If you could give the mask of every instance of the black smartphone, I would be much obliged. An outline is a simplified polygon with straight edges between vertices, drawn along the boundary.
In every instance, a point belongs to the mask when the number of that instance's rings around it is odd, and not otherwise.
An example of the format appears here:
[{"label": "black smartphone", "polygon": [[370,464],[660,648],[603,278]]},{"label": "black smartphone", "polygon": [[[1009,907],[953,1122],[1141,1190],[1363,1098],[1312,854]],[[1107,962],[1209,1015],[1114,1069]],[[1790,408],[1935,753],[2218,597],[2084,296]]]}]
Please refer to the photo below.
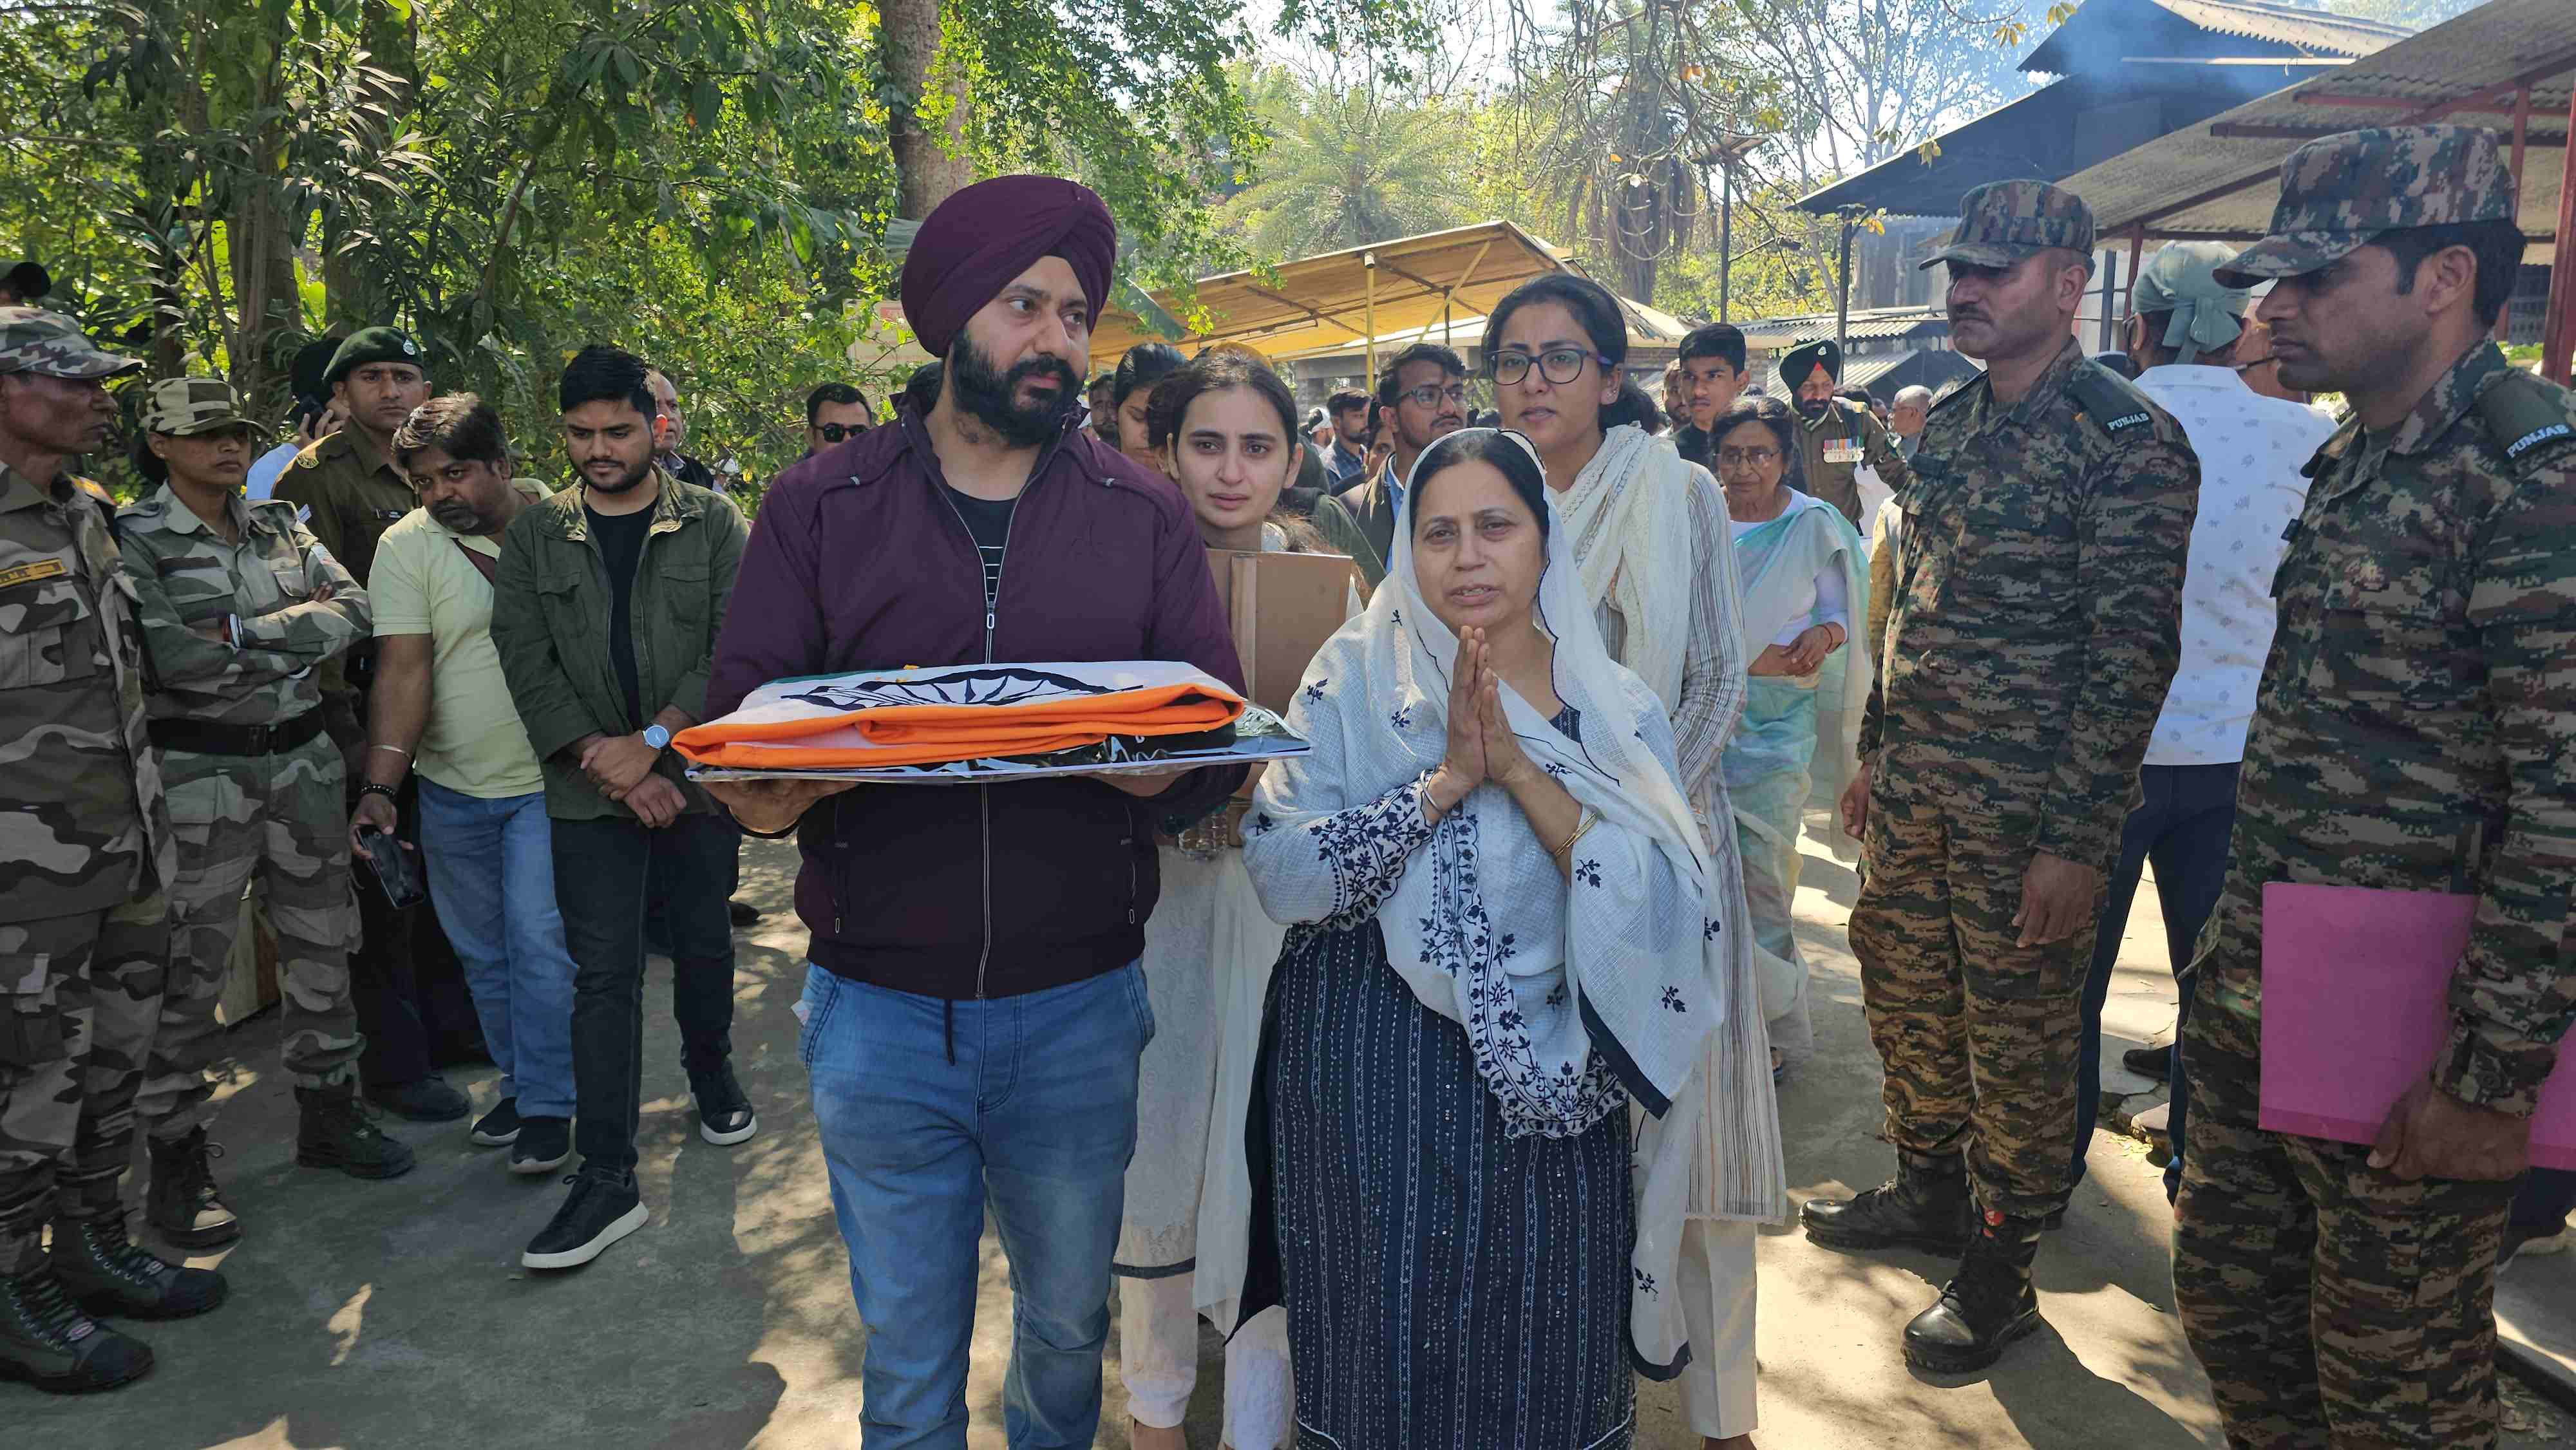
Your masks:
[{"label": "black smartphone", "polygon": [[395,910],[408,909],[425,899],[425,889],[416,855],[404,850],[396,837],[378,827],[362,827],[357,834],[361,857],[378,887]]}]

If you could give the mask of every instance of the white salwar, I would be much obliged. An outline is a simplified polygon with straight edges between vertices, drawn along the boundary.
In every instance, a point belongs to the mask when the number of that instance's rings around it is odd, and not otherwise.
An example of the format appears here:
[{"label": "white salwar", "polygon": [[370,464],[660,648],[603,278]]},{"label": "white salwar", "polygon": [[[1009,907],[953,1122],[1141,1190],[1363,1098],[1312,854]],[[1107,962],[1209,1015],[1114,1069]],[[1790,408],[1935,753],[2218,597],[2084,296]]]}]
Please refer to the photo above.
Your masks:
[{"label": "white salwar", "polygon": [[[1624,425],[1608,431],[1595,457],[1557,498],[1572,531],[1572,546],[1604,640],[1654,689],[1671,716],[1683,781],[1704,840],[1710,869],[1710,915],[1747,927],[1726,934],[1720,971],[1729,1000],[1748,1005],[1763,1001],[1760,954],[1749,927],[1733,812],[1720,767],[1723,745],[1745,706],[1748,656],[1741,631],[1743,607],[1722,495],[1709,472],[1680,458],[1672,443]],[[1694,1431],[1720,1440],[1757,1429],[1755,1318],[1757,1225],[1789,1216],[1776,1098],[1770,1074],[1770,1041],[1761,1010],[1735,1011],[1710,1039],[1691,1088],[1702,1097],[1680,1279],[1694,1358],[1683,1374],[1685,1406]]]},{"label": "white salwar", "polygon": [[[1150,1428],[1180,1426],[1197,1380],[1201,1315],[1228,1334],[1222,1437],[1231,1450],[1271,1450],[1288,1437],[1294,1399],[1285,1310],[1280,1306],[1237,1324],[1249,1250],[1251,1193],[1244,1134],[1270,973],[1287,932],[1264,913],[1237,848],[1195,851],[1160,846],[1161,898],[1147,925],[1143,967],[1157,1034],[1139,1062],[1137,1145],[1126,1178],[1124,1221],[1115,1262],[1120,1273],[1120,1364],[1131,1416]],[[1263,550],[1284,551],[1285,533],[1265,524]]]}]

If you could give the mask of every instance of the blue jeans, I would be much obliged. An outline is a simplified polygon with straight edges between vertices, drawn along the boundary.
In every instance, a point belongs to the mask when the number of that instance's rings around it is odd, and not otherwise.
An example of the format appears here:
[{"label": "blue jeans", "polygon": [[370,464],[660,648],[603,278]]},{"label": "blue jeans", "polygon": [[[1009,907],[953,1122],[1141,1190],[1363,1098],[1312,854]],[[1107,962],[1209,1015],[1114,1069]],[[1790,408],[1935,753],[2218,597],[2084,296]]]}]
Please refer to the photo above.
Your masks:
[{"label": "blue jeans", "polygon": [[[2154,864],[2172,971],[2179,981],[2189,965],[2196,941],[2224,886],[2229,862],[2239,763],[2195,766],[2143,766],[2140,772],[2142,801],[2125,820],[2120,860],[2109,887],[2084,997],[2077,1088],[2078,1124],[2070,1182],[2081,1184],[2099,1107],[2101,1067],[2101,1022],[2128,916],[2146,864]],[[2165,1185],[2169,1202],[2178,1190],[2189,1095],[2178,1052],[2169,1052],[2169,1134],[2175,1155],[2166,1170]],[[2192,995],[2186,981],[2180,990],[2176,1041]]]},{"label": "blue jeans", "polygon": [[441,926],[460,958],[489,1050],[502,1071],[501,1096],[516,1097],[522,1116],[574,1117],[576,1105],[572,1047],[574,972],[556,899],[550,828],[543,791],[492,799],[468,796],[422,778],[417,782],[421,832],[430,890]]},{"label": "blue jeans", "polygon": [[837,1221],[850,1255],[853,1295],[869,1334],[863,1371],[862,1450],[961,1450],[967,1443],[966,1386],[986,1204],[997,1221],[1014,1291],[1013,1347],[1004,1385],[1004,1430],[1011,1450],[1071,1450],[1092,1445],[1100,1416],[1111,1265],[1122,1221],[1125,1172],[1135,1146],[1138,1060],[1154,1029],[1141,968],[1134,964],[1079,983],[1007,998],[951,1001],[854,983],[810,965],[802,1001],[800,1056],[807,1066]]}]

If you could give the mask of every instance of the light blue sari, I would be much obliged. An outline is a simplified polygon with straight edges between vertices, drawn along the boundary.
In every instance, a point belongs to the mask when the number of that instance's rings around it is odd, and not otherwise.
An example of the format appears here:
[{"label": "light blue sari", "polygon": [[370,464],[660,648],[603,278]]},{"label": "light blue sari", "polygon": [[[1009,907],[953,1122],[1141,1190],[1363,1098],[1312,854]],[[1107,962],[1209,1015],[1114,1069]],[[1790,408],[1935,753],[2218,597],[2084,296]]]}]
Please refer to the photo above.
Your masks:
[{"label": "light blue sari", "polygon": [[1841,570],[1847,609],[1847,641],[1811,676],[1753,676],[1744,713],[1725,748],[1721,765],[1735,817],[1765,1014],[1774,1047],[1792,1057],[1812,1049],[1813,1037],[1807,1006],[1807,970],[1794,938],[1792,910],[1801,867],[1799,844],[1804,812],[1820,764],[1835,785],[1846,779],[1872,664],[1857,624],[1866,617],[1867,572],[1862,541],[1838,508],[1794,492],[1784,512],[1734,539],[1743,592],[1746,654],[1751,659],[1793,623],[1813,623],[1812,608],[1803,621],[1793,615],[1793,600],[1813,592],[1803,586],[1831,568]]}]

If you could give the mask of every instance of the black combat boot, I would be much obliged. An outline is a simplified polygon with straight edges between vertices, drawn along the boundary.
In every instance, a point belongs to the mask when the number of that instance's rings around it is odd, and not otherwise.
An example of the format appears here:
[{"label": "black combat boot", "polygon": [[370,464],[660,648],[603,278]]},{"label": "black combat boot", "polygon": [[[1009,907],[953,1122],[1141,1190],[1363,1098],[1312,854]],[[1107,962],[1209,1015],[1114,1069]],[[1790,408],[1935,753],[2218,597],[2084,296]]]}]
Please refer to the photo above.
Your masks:
[{"label": "black combat boot", "polygon": [[54,1221],[50,1255],[53,1271],[73,1300],[92,1315],[152,1320],[184,1318],[207,1312],[222,1303],[229,1289],[220,1272],[171,1264],[130,1242],[122,1203],[115,1203],[78,1217],[65,1214]]},{"label": "black combat boot", "polygon": [[1935,1305],[1915,1317],[1904,1329],[1905,1357],[1910,1365],[1931,1373],[1964,1373],[1996,1363],[2010,1343],[2041,1328],[2031,1271],[2043,1230],[2040,1218],[2013,1218],[1989,1211],[1969,1241],[1959,1271]]},{"label": "black combat boot", "polygon": [[202,1124],[176,1140],[149,1139],[150,1178],[145,1221],[170,1244],[189,1249],[209,1248],[240,1238],[243,1225],[218,1195],[211,1169],[211,1157],[221,1156],[224,1149],[209,1142]]},{"label": "black combat boot", "polygon": [[49,1393],[78,1394],[110,1389],[137,1380],[153,1369],[153,1354],[147,1346],[89,1318],[75,1304],[50,1263],[40,1259],[32,1272],[0,1278],[0,1379],[24,1380]]},{"label": "black combat boot", "polygon": [[383,1133],[372,1120],[371,1111],[358,1096],[354,1082],[344,1082],[321,1088],[296,1088],[295,1093],[299,1108],[296,1160],[300,1166],[338,1169],[360,1179],[385,1179],[405,1174],[416,1164],[412,1149]]},{"label": "black combat boot", "polygon": [[1938,1157],[1899,1150],[1898,1175],[1888,1183],[1845,1200],[1813,1199],[1802,1205],[1801,1219],[1810,1240],[1838,1249],[1868,1250],[1904,1246],[1944,1255],[1961,1253],[1968,1239],[1973,1211],[1966,1184],[1964,1160],[1957,1155]]}]

